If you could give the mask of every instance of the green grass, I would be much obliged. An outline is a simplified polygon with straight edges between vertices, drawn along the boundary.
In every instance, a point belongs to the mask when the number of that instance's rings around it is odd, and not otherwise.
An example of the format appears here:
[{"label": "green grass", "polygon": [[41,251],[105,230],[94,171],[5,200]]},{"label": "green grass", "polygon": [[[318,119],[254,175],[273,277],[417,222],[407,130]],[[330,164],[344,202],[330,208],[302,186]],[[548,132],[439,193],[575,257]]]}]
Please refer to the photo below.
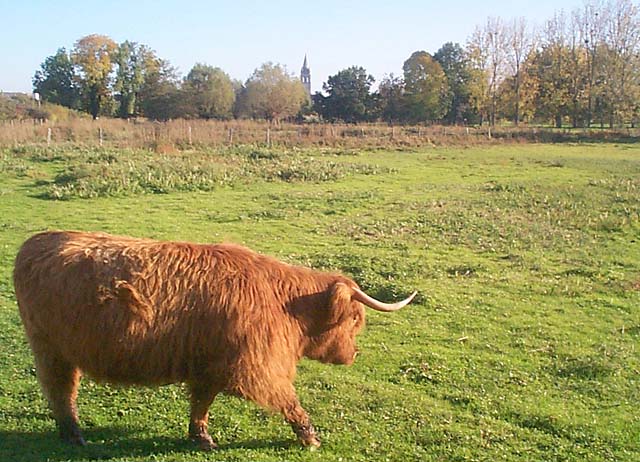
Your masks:
[{"label": "green grass", "polygon": [[[159,155],[140,151],[24,148],[0,151],[0,460],[194,460],[461,461],[466,460],[577,461],[640,460],[640,145],[529,145],[460,149],[437,148],[413,152],[232,149]],[[33,363],[19,320],[11,280],[13,258],[22,240],[42,229],[83,229],[155,238],[206,242],[235,241],[291,262],[348,273],[376,297],[391,299],[419,289],[418,301],[396,314],[368,313],[368,327],[358,340],[362,352],[353,368],[334,367],[303,360],[295,386],[324,443],[318,453],[300,449],[280,416],[267,413],[248,402],[228,397],[217,398],[211,409],[211,432],[222,448],[211,454],[197,453],[186,440],[188,405],[183,387],[119,388],[83,380],[78,403],[88,447],[72,448],[60,443],[34,374]]]}]

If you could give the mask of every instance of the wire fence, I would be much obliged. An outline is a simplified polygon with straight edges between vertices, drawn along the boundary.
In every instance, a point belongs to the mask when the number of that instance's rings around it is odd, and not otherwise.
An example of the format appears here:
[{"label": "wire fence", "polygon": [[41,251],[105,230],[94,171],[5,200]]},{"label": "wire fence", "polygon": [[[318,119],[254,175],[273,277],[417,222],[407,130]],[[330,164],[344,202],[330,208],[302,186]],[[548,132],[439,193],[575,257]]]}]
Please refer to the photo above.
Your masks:
[{"label": "wire fence", "polygon": [[58,123],[40,119],[0,122],[0,147],[13,147],[28,144],[55,146],[67,144],[166,151],[196,149],[208,147],[231,147],[241,145],[255,145],[271,147],[325,147],[355,149],[362,148],[408,148],[443,145],[461,146],[513,142],[565,142],[598,141],[635,142],[640,135],[640,129],[634,128],[610,129],[560,129],[524,126],[519,127],[423,126],[395,126],[384,124],[305,124],[283,123],[275,125],[263,121],[237,120],[230,121],[176,120],[161,122],[144,120],[102,119],[95,120],[81,119]]}]

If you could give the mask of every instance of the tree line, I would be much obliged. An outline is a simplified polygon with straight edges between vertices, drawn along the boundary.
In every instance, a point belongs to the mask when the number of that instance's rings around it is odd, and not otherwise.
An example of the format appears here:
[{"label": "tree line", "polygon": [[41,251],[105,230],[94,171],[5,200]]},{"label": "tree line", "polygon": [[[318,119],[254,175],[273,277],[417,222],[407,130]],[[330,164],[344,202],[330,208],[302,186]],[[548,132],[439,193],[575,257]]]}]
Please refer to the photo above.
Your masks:
[{"label": "tree line", "polygon": [[259,118],[277,122],[283,119],[302,118],[354,122],[382,120],[391,123],[495,124],[501,121],[530,122],[578,127],[634,124],[640,115],[640,13],[632,0],[610,0],[606,3],[590,1],[568,13],[558,12],[537,29],[523,18],[508,20],[493,16],[477,27],[464,45],[448,42],[434,53],[416,51],[404,61],[401,76],[386,75],[374,89],[375,79],[362,66],[352,66],[329,77],[320,91],[309,97],[296,75],[292,75],[280,64],[264,63],[244,82],[234,80],[220,68],[197,62],[183,79],[168,61],[160,58],[148,46],[128,41],[118,44],[104,35],[92,35],[80,38],[69,52],[63,47],[43,62],[33,78],[34,90],[46,101],[88,112],[93,116],[144,117],[163,120],[178,118],[226,119],[235,118]]},{"label": "tree line", "polygon": [[102,116],[115,116],[125,118],[142,116],[162,120],[177,118],[227,119],[234,117],[250,117],[278,120],[297,114],[308,99],[304,87],[279,64],[265,63],[244,83],[231,79],[222,69],[198,62],[183,79],[179,78],[176,69],[167,61],[158,57],[148,46],[128,41],[118,44],[105,35],[89,35],[78,40],[70,51],[60,47],[54,56],[47,57],[33,77],[33,89],[45,101],[88,112],[95,118]]}]

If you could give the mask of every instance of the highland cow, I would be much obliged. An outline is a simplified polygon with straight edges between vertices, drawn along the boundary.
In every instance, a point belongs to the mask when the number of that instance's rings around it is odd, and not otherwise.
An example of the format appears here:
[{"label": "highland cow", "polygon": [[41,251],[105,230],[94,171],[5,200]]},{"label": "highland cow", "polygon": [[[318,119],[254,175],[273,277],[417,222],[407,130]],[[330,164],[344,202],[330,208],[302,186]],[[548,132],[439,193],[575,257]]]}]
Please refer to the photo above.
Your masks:
[{"label": "highland cow", "polygon": [[262,407],[281,412],[303,445],[319,446],[319,440],[307,414],[298,401],[293,384],[297,362],[304,357],[335,364],[352,364],[357,353],[355,337],[365,323],[363,304],[381,311],[395,311],[410,303],[415,293],[402,302],[387,305],[368,296],[345,276],[289,265],[234,244],[205,245],[147,240],[83,232],[43,232],[28,239],[17,254],[14,275],[14,285],[22,321],[34,355],[38,380],[53,412],[61,437],[72,444],[85,445],[79,426],[76,399],[81,372],[99,381],[130,385],[157,385],[186,382],[192,402],[188,436],[205,450],[217,447],[207,430],[208,410],[218,392],[250,399]]}]

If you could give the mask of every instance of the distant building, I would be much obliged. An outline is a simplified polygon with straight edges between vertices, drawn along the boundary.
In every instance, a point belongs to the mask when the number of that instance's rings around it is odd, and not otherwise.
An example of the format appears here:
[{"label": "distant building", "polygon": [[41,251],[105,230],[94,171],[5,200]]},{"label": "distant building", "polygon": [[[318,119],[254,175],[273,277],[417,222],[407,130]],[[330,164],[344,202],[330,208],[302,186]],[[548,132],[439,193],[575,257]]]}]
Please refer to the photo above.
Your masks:
[{"label": "distant building", "polygon": [[306,53],[304,59],[304,60],[300,75],[300,80],[303,85],[308,93],[309,97],[311,97],[311,74],[309,66],[308,68],[308,63]]},{"label": "distant building", "polygon": [[1,91],[0,89],[0,96],[6,97],[7,98],[11,98],[32,97],[30,94],[22,92],[9,92]]}]

